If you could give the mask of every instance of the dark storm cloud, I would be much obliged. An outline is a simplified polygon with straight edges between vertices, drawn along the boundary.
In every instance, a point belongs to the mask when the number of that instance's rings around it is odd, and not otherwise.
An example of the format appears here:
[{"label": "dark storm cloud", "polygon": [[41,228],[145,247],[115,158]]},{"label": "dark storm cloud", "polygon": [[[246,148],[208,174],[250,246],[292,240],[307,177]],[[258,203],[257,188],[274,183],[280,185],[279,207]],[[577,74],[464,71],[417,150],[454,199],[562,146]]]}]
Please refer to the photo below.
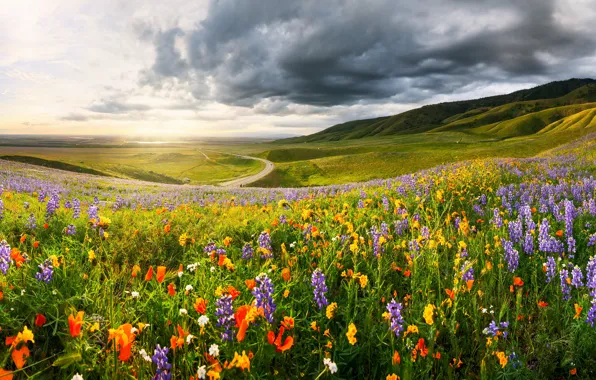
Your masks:
[{"label": "dark storm cloud", "polygon": [[406,1],[374,0],[367,1],[339,0],[314,1],[242,0],[214,0],[205,19],[198,24],[196,29],[183,31],[178,28],[151,33],[157,57],[151,68],[143,72],[141,83],[160,88],[164,82],[173,80],[186,84],[196,99],[217,101],[229,105],[254,106],[266,99],[270,102],[260,108],[260,112],[284,113],[291,103],[326,107],[330,106],[383,101],[415,102],[439,94],[449,94],[476,83],[523,82],[571,77],[574,73],[569,62],[595,54],[595,44],[591,34],[581,32],[577,25],[565,25],[558,16],[566,10],[550,0],[501,1],[497,0]]}]

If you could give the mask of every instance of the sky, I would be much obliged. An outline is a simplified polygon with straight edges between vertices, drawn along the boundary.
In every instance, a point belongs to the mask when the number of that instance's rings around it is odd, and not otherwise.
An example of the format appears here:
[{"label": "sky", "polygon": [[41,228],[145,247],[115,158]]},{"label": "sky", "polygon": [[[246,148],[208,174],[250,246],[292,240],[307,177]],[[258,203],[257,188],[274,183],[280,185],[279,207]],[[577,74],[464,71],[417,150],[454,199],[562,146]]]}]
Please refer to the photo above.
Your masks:
[{"label": "sky", "polygon": [[395,114],[426,104],[496,95],[572,77],[596,78],[596,37],[592,26],[596,24],[596,0],[300,0],[99,0],[0,0],[0,134],[32,134],[253,137],[280,137],[309,134],[344,121]]}]

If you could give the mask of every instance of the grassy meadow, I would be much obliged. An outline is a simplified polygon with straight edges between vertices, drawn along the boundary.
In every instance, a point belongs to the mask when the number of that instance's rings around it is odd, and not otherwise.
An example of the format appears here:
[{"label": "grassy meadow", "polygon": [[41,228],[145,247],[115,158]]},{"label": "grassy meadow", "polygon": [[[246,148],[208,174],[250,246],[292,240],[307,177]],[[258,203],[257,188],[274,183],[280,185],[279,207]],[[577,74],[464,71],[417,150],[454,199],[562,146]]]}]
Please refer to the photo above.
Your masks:
[{"label": "grassy meadow", "polygon": [[[0,350],[0,379],[45,378],[88,379],[371,378],[389,379],[466,378],[596,378],[596,180],[596,141],[593,135],[534,157],[523,159],[473,159],[383,180],[306,189],[219,189],[161,184],[147,185],[130,180],[91,176],[3,161],[1,170],[0,273],[0,337],[5,344]],[[531,149],[527,141],[518,147]]]},{"label": "grassy meadow", "polygon": [[258,161],[242,158],[232,155],[205,149],[200,145],[190,144],[171,144],[164,146],[144,146],[138,147],[108,145],[103,147],[71,146],[38,147],[34,146],[0,146],[0,157],[10,160],[14,160],[71,171],[164,183],[177,184],[189,183],[194,184],[213,184],[238,177],[254,174],[262,170],[264,164]]}]

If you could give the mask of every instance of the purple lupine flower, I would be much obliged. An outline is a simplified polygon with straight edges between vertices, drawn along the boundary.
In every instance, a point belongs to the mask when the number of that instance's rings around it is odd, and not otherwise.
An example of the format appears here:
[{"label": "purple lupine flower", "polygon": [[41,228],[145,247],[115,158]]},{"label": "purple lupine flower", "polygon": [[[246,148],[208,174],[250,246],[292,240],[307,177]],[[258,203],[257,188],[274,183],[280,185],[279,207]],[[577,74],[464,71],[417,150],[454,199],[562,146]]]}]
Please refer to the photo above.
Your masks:
[{"label": "purple lupine flower", "polygon": [[461,220],[460,217],[456,217],[454,221],[454,226],[458,231],[459,229]]},{"label": "purple lupine flower", "polygon": [[384,195],[383,194],[382,199],[383,208],[385,212],[389,211],[390,207],[389,201],[387,197]]},{"label": "purple lupine flower", "polygon": [[168,361],[167,355],[169,351],[168,347],[162,347],[158,344],[157,344],[152,357],[152,361],[156,366],[157,368],[155,376],[154,375],[153,380],[170,380],[172,375],[170,374],[171,365]]},{"label": "purple lupine flower", "polygon": [[394,332],[397,337],[399,337],[401,333],[404,329],[403,326],[404,320],[401,314],[401,311],[403,307],[401,303],[397,303],[393,298],[387,305],[386,307],[390,315],[391,326],[390,329]]},{"label": "purple lupine flower", "polygon": [[576,288],[582,287],[584,285],[583,282],[583,274],[580,267],[576,265],[572,270],[571,275],[572,276],[571,285],[572,285]]},{"label": "purple lupine flower", "polygon": [[517,250],[513,248],[513,243],[510,241],[505,240],[503,241],[503,245],[505,256],[505,260],[507,261],[508,265],[508,270],[513,273],[517,269],[519,262],[519,254]]},{"label": "purple lupine flower", "polygon": [[34,229],[37,227],[36,220],[36,219],[33,213],[31,213],[27,221],[26,227],[29,229],[33,230]]},{"label": "purple lupine flower", "polygon": [[246,259],[246,260],[254,258],[253,257],[253,255],[254,251],[250,243],[245,243],[245,244],[242,249],[242,259]]},{"label": "purple lupine flower", "polygon": [[69,224],[65,230],[65,234],[68,235],[75,235],[76,233],[76,227],[74,225],[70,224]]},{"label": "purple lupine flower", "polygon": [[408,219],[406,218],[402,220],[397,220],[394,222],[394,226],[396,233],[396,235],[401,236],[405,230],[406,231],[408,228]]},{"label": "purple lupine flower", "polygon": [[482,205],[486,205],[487,201],[487,198],[485,194],[482,194],[480,198],[480,201]]},{"label": "purple lupine flower", "polygon": [[74,198],[73,201],[73,217],[74,219],[78,219],[80,216],[81,208],[81,204],[79,199],[78,198]]},{"label": "purple lupine flower", "polygon": [[493,337],[497,336],[500,330],[504,339],[506,339],[508,334],[507,329],[509,326],[509,322],[505,321],[498,324],[493,320],[483,331],[484,335],[489,335]]},{"label": "purple lupine flower", "polygon": [[216,302],[216,310],[215,315],[218,317],[217,324],[218,327],[223,327],[225,330],[220,334],[222,341],[233,341],[233,336],[232,327],[234,324],[234,313],[232,305],[232,297],[229,295],[222,295]]},{"label": "purple lupine flower", "polygon": [[484,214],[483,210],[481,206],[477,204],[474,204],[473,207],[473,211],[477,214],[482,215],[480,216],[484,215]]},{"label": "purple lupine flower", "polygon": [[60,207],[60,200],[59,196],[57,192],[53,192],[50,198],[47,203],[46,208],[46,218],[48,219],[55,214],[56,210]]},{"label": "purple lupine flower", "polygon": [[3,218],[4,208],[4,204],[2,200],[0,198],[0,220],[4,219]]},{"label": "purple lupine flower", "polygon": [[589,236],[587,247],[588,245],[588,247],[592,246],[596,246],[596,233],[593,234]]},{"label": "purple lupine flower", "polygon": [[381,234],[384,236],[388,236],[389,234],[389,228],[387,224],[388,223],[382,222],[381,225]]},{"label": "purple lupine flower", "polygon": [[548,245],[550,238],[550,228],[549,223],[547,219],[543,219],[539,226],[539,232],[538,236],[539,246],[539,250],[544,252],[548,252]]},{"label": "purple lupine flower", "polygon": [[373,252],[374,257],[378,257],[382,251],[384,251],[381,246],[380,241],[381,234],[377,229],[375,226],[371,226],[370,233],[372,238]]},{"label": "purple lupine flower", "polygon": [[466,282],[470,280],[474,280],[474,270],[470,262],[469,261],[465,261],[460,270],[462,273],[462,281]]},{"label": "purple lupine flower", "polygon": [[12,260],[10,255],[11,251],[11,249],[7,242],[3,240],[0,244],[0,270],[5,276],[10,266]]},{"label": "purple lupine flower", "polygon": [[532,255],[534,251],[534,240],[533,236],[529,230],[527,230],[525,235],[524,240],[522,244],[522,248],[525,254]]},{"label": "purple lupine flower", "polygon": [[586,286],[593,291],[596,290],[596,257],[592,256],[589,260],[586,267]]},{"label": "purple lupine flower", "polygon": [[565,228],[567,238],[572,236],[573,229],[573,225],[575,214],[575,208],[572,201],[566,199],[564,200],[564,204],[565,216],[564,214],[565,222]]},{"label": "purple lupine flower", "polygon": [[282,224],[287,224],[287,220],[286,216],[282,214],[283,215],[280,215],[279,219],[279,223]]},{"label": "purple lupine flower", "polygon": [[213,254],[216,250],[217,248],[215,243],[214,242],[210,242],[204,247],[203,251],[208,255],[209,255]]},{"label": "purple lupine flower", "polygon": [[591,301],[591,306],[588,312],[586,323],[589,323],[593,328],[596,322],[596,293]]},{"label": "purple lupine flower", "polygon": [[265,231],[263,231],[259,236],[258,241],[259,245],[259,249],[258,250],[262,253],[261,256],[262,259],[269,259],[273,258],[273,257],[270,234]]},{"label": "purple lupine flower", "polygon": [[325,283],[325,276],[320,269],[317,268],[312,274],[311,282],[311,286],[313,287],[314,298],[320,310],[328,304],[328,300],[326,298],[325,294],[328,290],[328,289]]},{"label": "purple lupine flower", "polygon": [[557,266],[555,261],[553,257],[549,256],[546,263],[545,262],[546,270],[546,283],[550,283],[555,276],[556,274]]},{"label": "purple lupine flower", "polygon": [[95,205],[90,205],[88,209],[88,220],[93,222],[94,226],[96,225],[99,220],[99,216],[98,214],[99,210],[97,206]]},{"label": "purple lupine flower", "polygon": [[25,202],[27,201],[23,202],[24,209],[27,210],[28,210],[30,206],[29,202]]},{"label": "purple lupine flower", "polygon": [[491,225],[492,223],[495,227],[496,228],[501,228],[503,225],[503,221],[502,219],[498,208],[494,208],[493,213],[493,217],[491,220]]},{"label": "purple lupine flower", "polygon": [[570,292],[571,294],[571,289],[567,282],[567,281],[569,277],[569,273],[567,269],[562,269],[560,272],[560,285],[563,296],[563,300],[569,300],[571,297]]},{"label": "purple lupine flower", "polygon": [[489,335],[493,337],[497,336],[499,329],[499,328],[495,321],[493,320],[483,331],[483,332],[485,335]]},{"label": "purple lupine flower", "polygon": [[430,231],[428,227],[427,226],[423,226],[420,232],[421,236],[426,239],[429,239],[430,235]]},{"label": "purple lupine flower", "polygon": [[38,202],[42,203],[43,202],[45,201],[46,194],[44,190],[40,190],[38,194]]},{"label": "purple lupine flower", "polygon": [[67,209],[68,209],[72,208],[72,204],[70,200],[66,200],[64,204],[64,208]]},{"label": "purple lupine flower", "polygon": [[516,243],[520,241],[523,235],[523,230],[522,221],[519,219],[514,221],[510,221],[508,224],[508,228],[510,240],[514,243]]},{"label": "purple lupine flower", "polygon": [[365,206],[364,207],[364,203],[361,199],[360,201],[359,199],[357,207],[360,209],[364,208]]},{"label": "purple lupine flower", "polygon": [[576,242],[573,236],[569,236],[567,240],[567,251],[569,254],[569,258],[572,259],[574,258],[574,255],[576,251]]},{"label": "purple lupine flower", "polygon": [[39,271],[35,276],[35,278],[39,281],[43,281],[47,284],[52,280],[54,271],[53,270],[52,260],[46,259],[43,263],[38,265]]},{"label": "purple lupine flower", "polygon": [[522,364],[517,355],[515,352],[512,352],[509,356],[509,361],[513,367],[515,369],[520,368]]},{"label": "purple lupine flower", "polygon": [[256,308],[263,308],[265,318],[266,318],[269,323],[274,323],[274,313],[276,309],[276,304],[273,298],[274,291],[274,287],[270,278],[264,273],[262,273],[255,278],[257,285],[252,292],[256,299]]}]

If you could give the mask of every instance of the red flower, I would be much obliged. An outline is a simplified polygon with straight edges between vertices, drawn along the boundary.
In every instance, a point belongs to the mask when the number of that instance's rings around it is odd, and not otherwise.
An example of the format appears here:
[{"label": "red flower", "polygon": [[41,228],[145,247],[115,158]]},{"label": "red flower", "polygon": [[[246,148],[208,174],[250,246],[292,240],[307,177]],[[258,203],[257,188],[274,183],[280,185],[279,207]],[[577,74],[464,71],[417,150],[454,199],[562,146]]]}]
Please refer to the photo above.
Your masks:
[{"label": "red flower", "polygon": [[46,323],[46,317],[42,314],[38,314],[36,315],[35,324],[36,326],[41,327]]},{"label": "red flower", "polygon": [[170,283],[167,288],[168,288],[168,293],[170,296],[174,296],[176,293],[175,289],[175,285],[172,283]]}]

